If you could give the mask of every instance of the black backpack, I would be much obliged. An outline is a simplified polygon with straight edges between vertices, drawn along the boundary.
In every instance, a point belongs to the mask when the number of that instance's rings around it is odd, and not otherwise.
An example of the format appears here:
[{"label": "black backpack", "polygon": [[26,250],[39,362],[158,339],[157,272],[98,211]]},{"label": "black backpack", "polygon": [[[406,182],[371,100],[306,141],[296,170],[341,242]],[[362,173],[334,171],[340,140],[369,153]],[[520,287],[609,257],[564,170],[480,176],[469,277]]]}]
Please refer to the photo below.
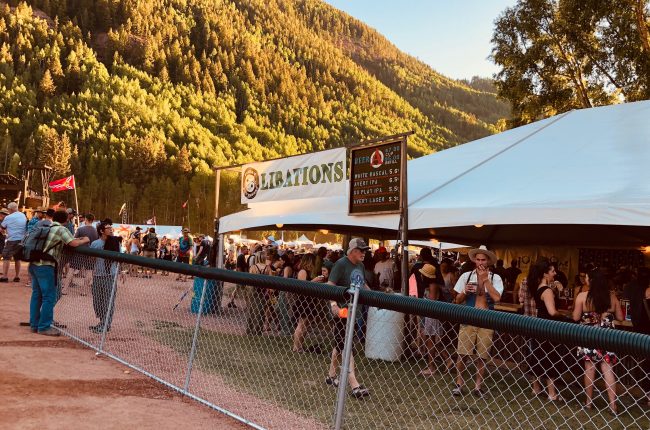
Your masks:
[{"label": "black backpack", "polygon": [[23,261],[28,262],[33,262],[45,260],[48,261],[56,262],[53,256],[46,253],[59,244],[57,242],[45,250],[45,245],[51,229],[51,226],[42,226],[40,227],[36,227],[24,238],[16,255],[18,257]]},{"label": "black backpack", "polygon": [[149,233],[146,238],[145,247],[146,251],[157,251],[157,238],[155,234]]}]

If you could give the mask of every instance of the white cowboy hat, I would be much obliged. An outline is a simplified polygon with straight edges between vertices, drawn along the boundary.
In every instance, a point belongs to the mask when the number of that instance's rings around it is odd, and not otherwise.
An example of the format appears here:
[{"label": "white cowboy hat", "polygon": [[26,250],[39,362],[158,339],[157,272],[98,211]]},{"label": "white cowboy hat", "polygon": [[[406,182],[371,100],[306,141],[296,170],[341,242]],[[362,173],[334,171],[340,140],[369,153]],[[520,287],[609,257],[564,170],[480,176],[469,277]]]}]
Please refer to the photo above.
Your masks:
[{"label": "white cowboy hat", "polygon": [[488,264],[491,265],[495,264],[497,260],[497,258],[496,254],[491,251],[488,250],[486,246],[482,245],[478,248],[472,249],[469,252],[469,257],[472,262],[475,262],[475,258],[477,254],[482,254],[486,256],[489,260]]}]

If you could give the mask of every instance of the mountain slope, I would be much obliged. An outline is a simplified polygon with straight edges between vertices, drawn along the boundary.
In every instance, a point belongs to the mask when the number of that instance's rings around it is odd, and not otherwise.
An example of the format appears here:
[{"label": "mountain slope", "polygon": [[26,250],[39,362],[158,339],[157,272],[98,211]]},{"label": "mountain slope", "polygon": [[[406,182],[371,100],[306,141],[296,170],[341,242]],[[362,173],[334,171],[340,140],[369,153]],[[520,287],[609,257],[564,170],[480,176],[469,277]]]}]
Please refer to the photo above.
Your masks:
[{"label": "mountain slope", "polygon": [[[211,167],[300,153],[352,143],[367,138],[413,130],[416,134],[409,141],[409,154],[414,157],[495,132],[494,122],[507,114],[506,106],[489,93],[441,76],[422,63],[400,52],[377,32],[320,1],[198,0],[159,0],[143,2],[132,0],[36,0],[29,2],[50,20],[34,17],[34,10],[24,4],[9,3],[17,8],[0,7],[0,137],[4,136],[13,170],[19,161],[35,157],[47,136],[67,137],[73,146],[70,164],[82,187],[80,207],[100,213],[114,213],[124,201],[132,201],[137,222],[155,212],[160,223],[187,223],[186,214],[179,204],[198,195],[190,222],[207,231],[211,214]],[[225,179],[229,192],[220,205],[228,211],[238,208],[237,179]],[[101,192],[107,186],[112,193]]]}]

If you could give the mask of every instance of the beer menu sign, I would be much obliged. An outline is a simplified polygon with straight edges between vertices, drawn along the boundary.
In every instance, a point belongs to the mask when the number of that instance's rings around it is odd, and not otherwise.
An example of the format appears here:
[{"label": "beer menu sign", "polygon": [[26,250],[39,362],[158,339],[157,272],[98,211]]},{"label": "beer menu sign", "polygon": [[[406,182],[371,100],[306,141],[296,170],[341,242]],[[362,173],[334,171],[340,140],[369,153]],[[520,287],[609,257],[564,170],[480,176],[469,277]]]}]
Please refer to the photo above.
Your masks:
[{"label": "beer menu sign", "polygon": [[349,200],[349,215],[357,215],[399,213],[402,189],[401,182],[401,170],[404,147],[404,139],[399,139],[394,141],[366,147],[351,149],[350,166],[351,164]]}]

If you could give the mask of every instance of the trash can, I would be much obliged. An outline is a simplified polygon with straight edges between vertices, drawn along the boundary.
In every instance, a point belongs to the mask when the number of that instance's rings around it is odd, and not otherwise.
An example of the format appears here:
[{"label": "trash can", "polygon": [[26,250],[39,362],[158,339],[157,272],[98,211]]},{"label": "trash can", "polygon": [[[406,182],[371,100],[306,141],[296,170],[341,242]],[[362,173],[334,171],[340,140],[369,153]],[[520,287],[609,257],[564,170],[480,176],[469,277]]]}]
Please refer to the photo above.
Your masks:
[{"label": "trash can", "polygon": [[[205,284],[206,289],[204,303],[202,311],[202,314],[218,314],[222,311],[220,305],[222,292],[221,291],[221,285],[219,281],[212,280],[208,280]],[[195,277],[193,285],[193,295],[190,308],[191,312],[195,314],[199,312],[201,296],[205,279],[201,278]]]},{"label": "trash can", "polygon": [[372,359],[379,359],[387,361],[397,361],[401,357],[403,350],[402,344],[403,344],[405,318],[403,313],[378,308],[374,307],[370,307],[368,312],[366,334],[365,353],[367,358]]}]

